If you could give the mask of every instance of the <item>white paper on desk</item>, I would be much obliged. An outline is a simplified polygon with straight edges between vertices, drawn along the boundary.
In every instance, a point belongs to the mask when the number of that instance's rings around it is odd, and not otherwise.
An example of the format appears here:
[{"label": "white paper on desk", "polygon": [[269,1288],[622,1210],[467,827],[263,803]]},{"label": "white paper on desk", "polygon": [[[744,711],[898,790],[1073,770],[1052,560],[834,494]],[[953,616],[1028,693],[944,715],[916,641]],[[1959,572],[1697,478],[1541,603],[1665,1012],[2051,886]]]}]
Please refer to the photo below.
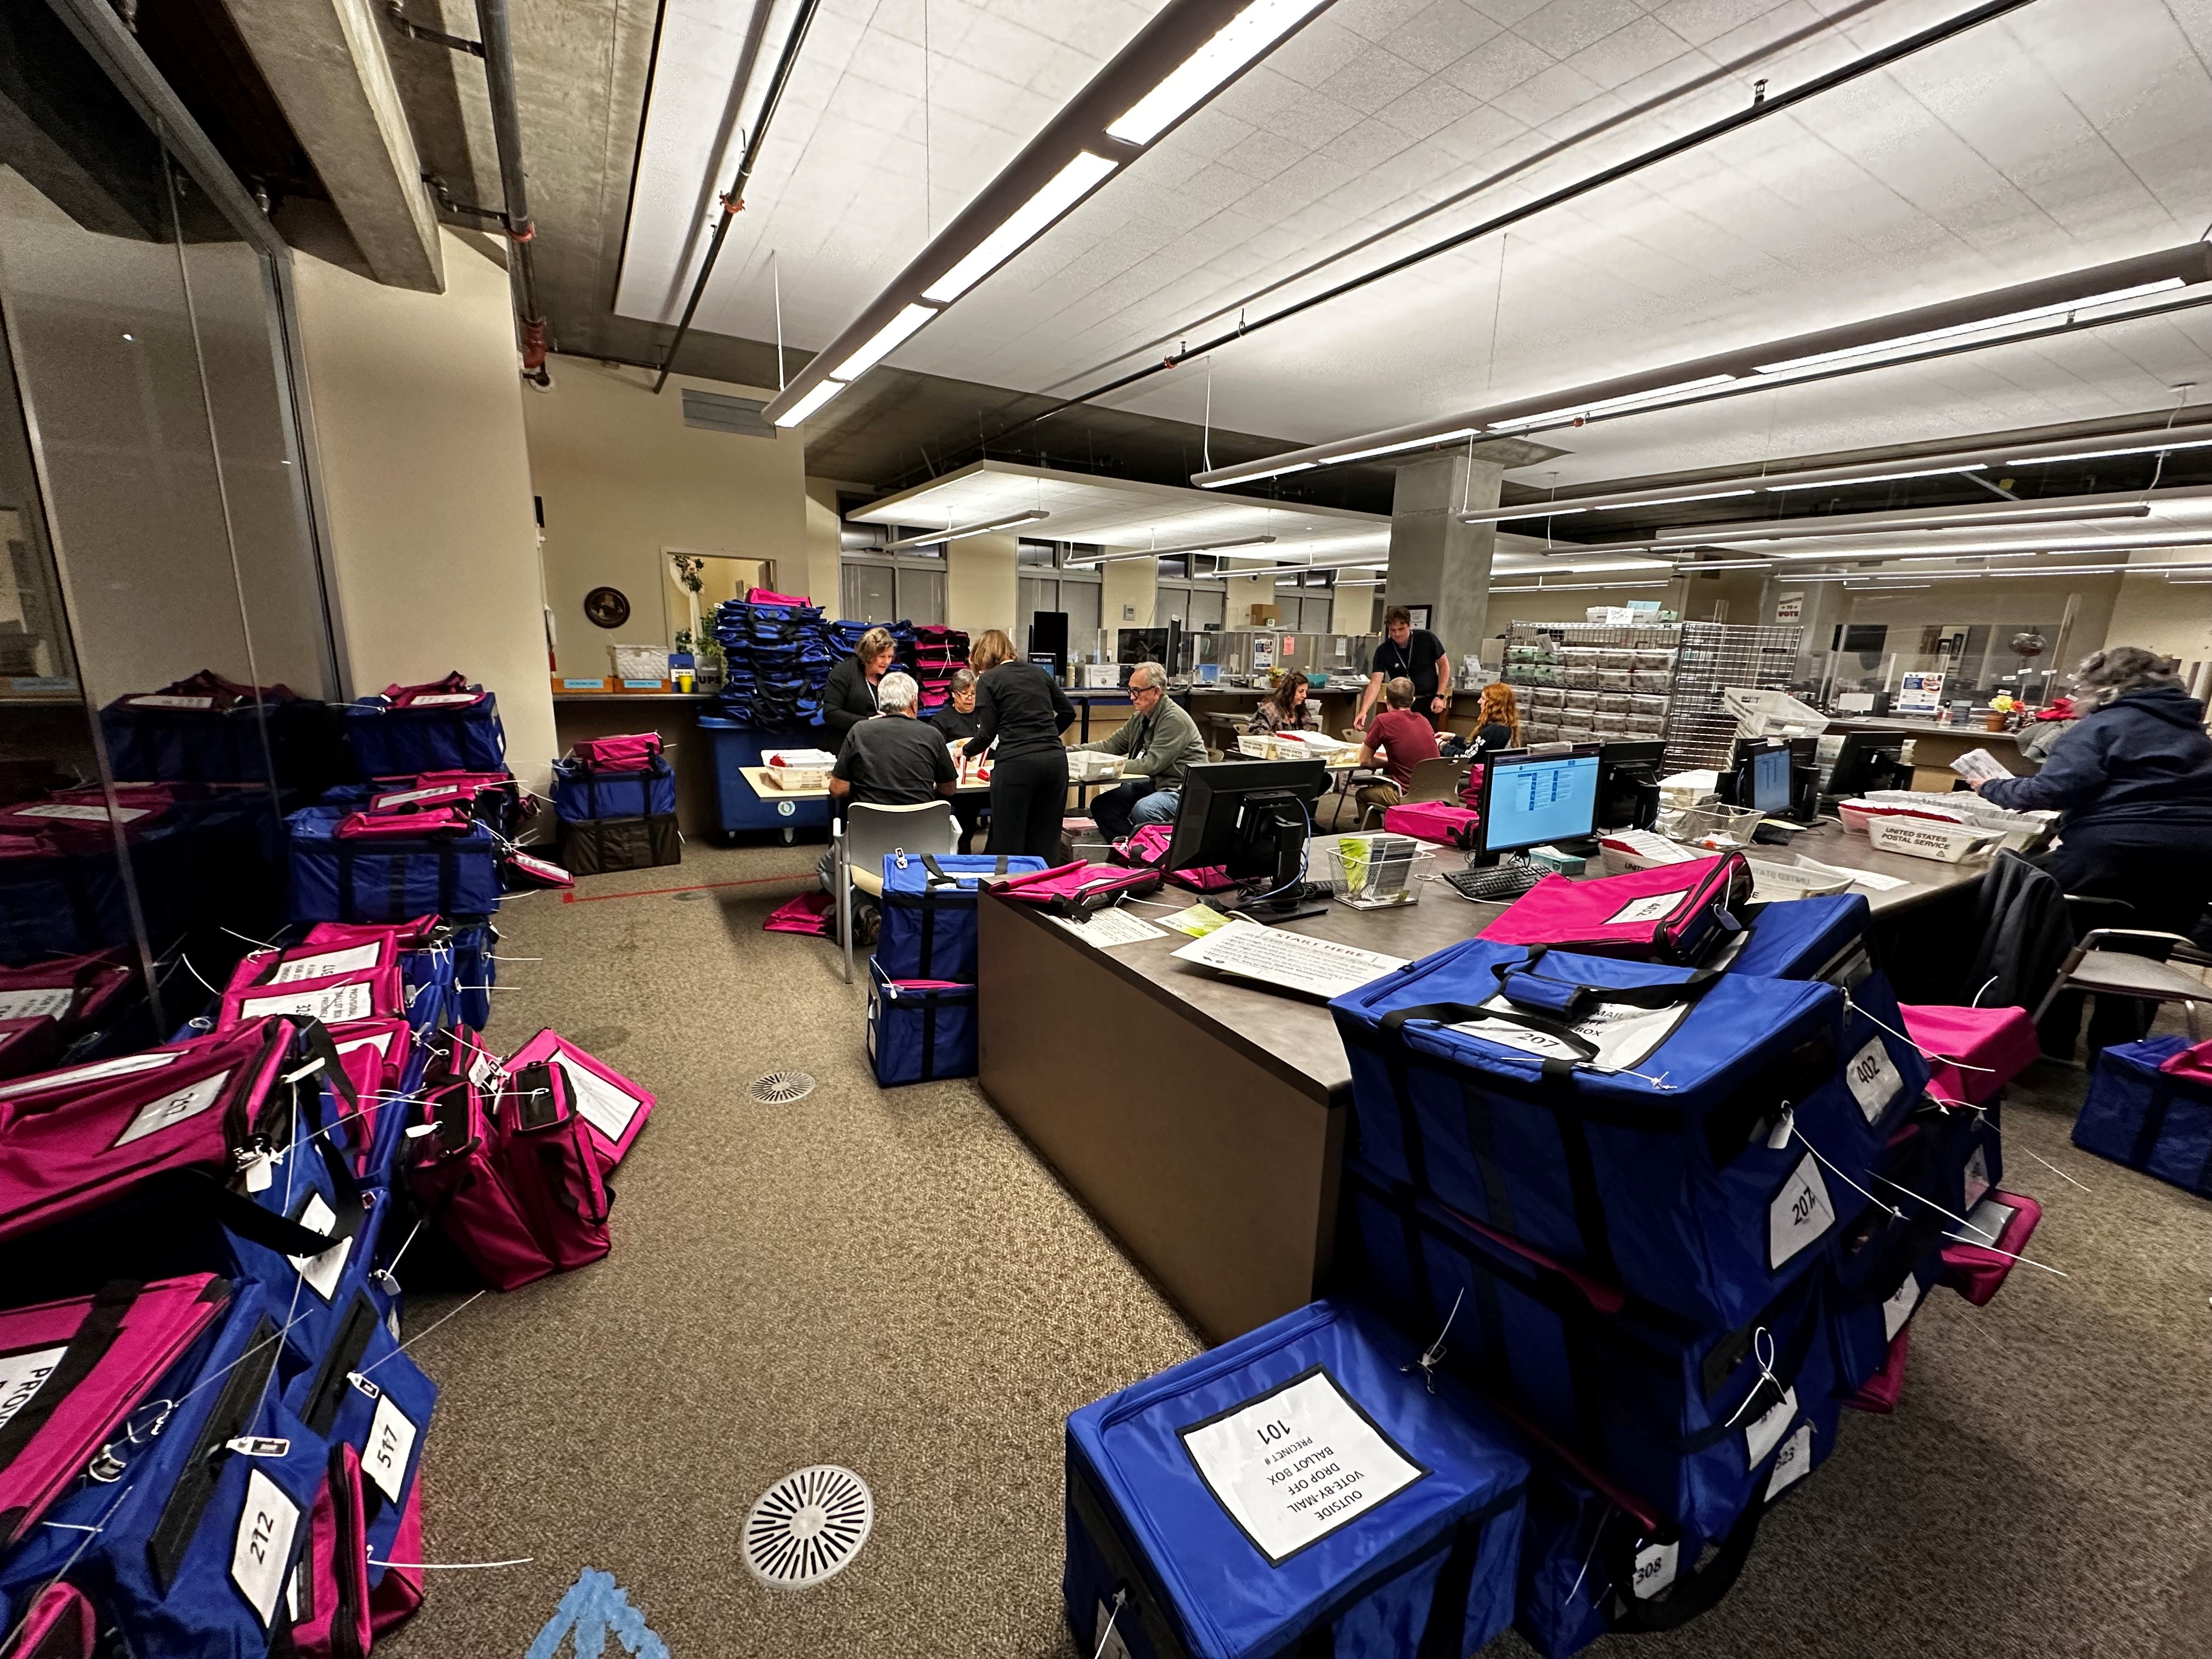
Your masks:
[{"label": "white paper on desk", "polygon": [[1141,942],[1147,939],[1165,937],[1165,931],[1119,908],[1109,908],[1090,913],[1083,921],[1057,917],[1048,918],[1089,944],[1105,949]]},{"label": "white paper on desk", "polygon": [[1985,748],[1976,748],[1956,757],[1950,764],[1950,769],[1976,786],[1984,781],[2010,777],[2013,774]]},{"label": "white paper on desk", "polygon": [[1882,892],[1912,884],[1908,879],[1889,875],[1826,865],[1800,854],[1796,861],[1799,867],[1849,879],[1854,884],[1873,891]]},{"label": "white paper on desk", "polygon": [[1177,958],[1281,988],[1322,998],[1340,996],[1407,964],[1406,960],[1322,939],[1310,938],[1239,920],[1172,952]]}]

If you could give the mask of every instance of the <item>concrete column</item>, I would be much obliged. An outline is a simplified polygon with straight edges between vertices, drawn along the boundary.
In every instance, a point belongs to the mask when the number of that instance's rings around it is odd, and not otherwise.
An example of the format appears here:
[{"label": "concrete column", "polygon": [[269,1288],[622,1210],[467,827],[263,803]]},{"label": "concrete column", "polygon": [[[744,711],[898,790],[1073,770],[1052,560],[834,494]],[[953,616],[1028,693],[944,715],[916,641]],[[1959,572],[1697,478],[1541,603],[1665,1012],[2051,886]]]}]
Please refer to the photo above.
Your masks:
[{"label": "concrete column", "polygon": [[556,744],[531,468],[514,346],[511,299],[506,270],[449,230],[441,248],[448,286],[442,295],[382,285],[307,254],[295,254],[298,309],[346,655],[356,688],[429,681],[457,668],[497,694],[510,768],[528,788],[547,790]]},{"label": "concrete column", "polygon": [[1251,629],[1251,607],[1255,605],[1268,605],[1275,602],[1274,575],[1268,574],[1245,576],[1231,575],[1225,581],[1225,629],[1237,630]]},{"label": "concrete column", "polygon": [[828,480],[808,478],[805,484],[804,562],[805,592],[832,617],[842,616],[841,527],[836,485]]},{"label": "concrete column", "polygon": [[1400,466],[1396,471],[1386,594],[1389,605],[1429,606],[1431,629],[1438,636],[1455,669],[1462,655],[1478,650],[1486,635],[1490,576],[1496,538],[1494,526],[1460,523],[1458,514],[1498,505],[1504,467],[1497,462],[1462,453],[1437,455]]},{"label": "concrete column", "polygon": [[1004,630],[1019,650],[1027,650],[1027,618],[1018,618],[1018,536],[1009,532],[974,536],[950,543],[946,549],[946,624],[975,635],[992,627]]},{"label": "concrete column", "polygon": [[1102,625],[1112,642],[1118,629],[1152,627],[1157,593],[1158,564],[1153,559],[1113,560],[1102,565]]}]

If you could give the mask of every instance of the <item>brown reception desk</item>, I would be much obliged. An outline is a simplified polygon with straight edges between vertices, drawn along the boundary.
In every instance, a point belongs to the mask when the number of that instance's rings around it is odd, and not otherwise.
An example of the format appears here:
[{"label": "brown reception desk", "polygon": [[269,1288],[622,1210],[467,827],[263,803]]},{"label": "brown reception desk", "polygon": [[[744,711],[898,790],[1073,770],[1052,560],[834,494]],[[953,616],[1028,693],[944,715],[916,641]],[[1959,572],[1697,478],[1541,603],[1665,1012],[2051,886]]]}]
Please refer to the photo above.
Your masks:
[{"label": "brown reception desk", "polygon": [[[1210,1341],[1227,1340],[1306,1303],[1324,1286],[1334,1251],[1339,1170],[1351,1120],[1350,1067],[1326,1005],[1226,978],[1171,958],[1182,934],[1103,951],[1033,908],[987,896],[981,903],[981,1083],[988,1098]],[[1899,877],[1911,884],[1869,897],[1891,967],[1929,959],[1928,939],[1960,937],[1984,865],[1954,866],[1873,852],[1864,838],[1826,827],[1797,837],[1796,848],[1826,862]],[[1437,884],[1413,906],[1368,913],[1338,905],[1291,929],[1412,960],[1474,935],[1502,907],[1469,904]],[[1789,858],[1782,849],[1757,848],[1753,856]]]}]

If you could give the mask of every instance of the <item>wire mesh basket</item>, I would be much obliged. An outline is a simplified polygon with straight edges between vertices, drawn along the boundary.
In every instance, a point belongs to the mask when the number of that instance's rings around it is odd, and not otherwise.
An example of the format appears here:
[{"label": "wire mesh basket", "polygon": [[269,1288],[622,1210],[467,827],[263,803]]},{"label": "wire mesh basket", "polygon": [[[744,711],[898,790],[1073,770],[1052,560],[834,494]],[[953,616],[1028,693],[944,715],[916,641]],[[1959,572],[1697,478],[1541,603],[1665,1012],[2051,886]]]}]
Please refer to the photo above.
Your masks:
[{"label": "wire mesh basket", "polygon": [[1711,802],[1661,813],[1656,826],[1660,832],[1674,840],[1693,846],[1748,846],[1751,842],[1753,831],[1765,815],[1756,807],[1740,807]]},{"label": "wire mesh basket", "polygon": [[1310,879],[1328,886],[1334,899],[1354,908],[1370,909],[1418,903],[1425,879],[1433,874],[1436,860],[1434,850],[1407,836],[1376,834],[1338,836],[1316,843]]}]

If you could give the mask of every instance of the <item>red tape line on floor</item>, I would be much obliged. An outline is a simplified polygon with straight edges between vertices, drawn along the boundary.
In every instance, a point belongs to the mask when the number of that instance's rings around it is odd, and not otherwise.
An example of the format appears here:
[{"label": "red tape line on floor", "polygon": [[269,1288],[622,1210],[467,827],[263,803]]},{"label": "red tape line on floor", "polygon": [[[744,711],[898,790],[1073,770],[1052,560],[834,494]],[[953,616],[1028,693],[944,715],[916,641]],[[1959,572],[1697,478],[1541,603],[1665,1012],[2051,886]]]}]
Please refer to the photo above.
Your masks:
[{"label": "red tape line on floor", "polygon": [[600,902],[734,887],[786,883],[817,879],[817,872],[811,870],[760,878],[600,895],[580,896],[571,889],[562,891],[563,904]]}]

